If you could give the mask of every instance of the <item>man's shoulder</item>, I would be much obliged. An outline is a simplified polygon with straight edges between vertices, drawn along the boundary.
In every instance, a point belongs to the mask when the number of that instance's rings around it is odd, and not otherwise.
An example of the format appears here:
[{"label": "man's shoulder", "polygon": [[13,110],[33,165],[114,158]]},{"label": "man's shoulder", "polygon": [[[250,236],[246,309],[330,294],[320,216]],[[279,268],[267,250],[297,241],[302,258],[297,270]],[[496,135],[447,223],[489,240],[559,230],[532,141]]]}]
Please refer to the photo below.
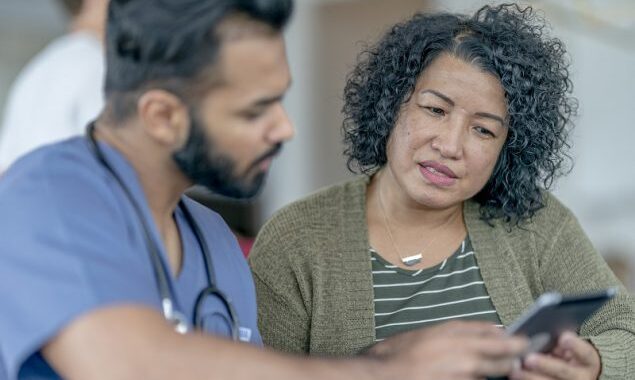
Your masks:
[{"label": "man's shoulder", "polygon": [[85,139],[81,137],[76,137],[44,145],[35,149],[19,158],[5,173],[1,180],[14,180],[27,181],[30,179],[44,177],[54,180],[60,173],[89,174],[94,174],[97,163],[91,154]]},{"label": "man's shoulder", "polygon": [[[83,200],[87,203],[97,202],[104,203],[107,199],[103,195],[107,189],[105,177],[98,168],[98,163],[90,154],[88,148],[82,138],[75,138],[44,146],[25,155],[16,161],[0,178],[0,200],[6,206],[18,207],[23,210],[30,209],[30,205],[47,203],[57,208],[64,207],[69,207],[74,204],[81,205]],[[45,212],[42,209],[32,211]]]}]

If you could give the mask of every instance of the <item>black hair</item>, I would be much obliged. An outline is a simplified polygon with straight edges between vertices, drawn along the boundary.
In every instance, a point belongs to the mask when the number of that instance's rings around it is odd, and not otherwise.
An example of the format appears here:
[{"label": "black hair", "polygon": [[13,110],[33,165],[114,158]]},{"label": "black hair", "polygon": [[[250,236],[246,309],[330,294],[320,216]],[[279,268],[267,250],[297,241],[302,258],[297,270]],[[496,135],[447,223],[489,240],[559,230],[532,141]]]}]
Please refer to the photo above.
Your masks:
[{"label": "black hair", "polygon": [[109,3],[106,37],[106,67],[105,92],[108,103],[108,115],[115,123],[124,120],[134,113],[138,96],[149,88],[161,88],[187,99],[188,92],[200,87],[209,88],[209,78],[202,78],[203,74],[209,72],[214,66],[221,43],[218,27],[224,21],[233,16],[244,16],[248,19],[268,26],[271,31],[278,32],[283,29],[291,16],[293,5],[293,0],[113,0]]},{"label": "black hair", "polygon": [[448,53],[495,75],[499,80],[505,92],[508,115],[508,135],[489,181],[474,198],[480,205],[481,218],[491,223],[493,219],[502,218],[511,226],[531,217],[544,206],[543,189],[549,189],[555,178],[568,171],[570,159],[568,138],[577,109],[577,100],[571,96],[572,87],[565,48],[560,39],[549,37],[545,20],[530,7],[522,8],[514,4],[504,4],[496,6],[484,6],[471,17],[449,13],[427,14],[418,13],[408,20],[392,27],[377,44],[362,52],[357,65],[348,77],[344,92],[344,114],[343,133],[348,166],[351,171],[370,174],[387,163],[386,144],[403,104],[409,100],[418,78],[431,62],[443,53]]}]

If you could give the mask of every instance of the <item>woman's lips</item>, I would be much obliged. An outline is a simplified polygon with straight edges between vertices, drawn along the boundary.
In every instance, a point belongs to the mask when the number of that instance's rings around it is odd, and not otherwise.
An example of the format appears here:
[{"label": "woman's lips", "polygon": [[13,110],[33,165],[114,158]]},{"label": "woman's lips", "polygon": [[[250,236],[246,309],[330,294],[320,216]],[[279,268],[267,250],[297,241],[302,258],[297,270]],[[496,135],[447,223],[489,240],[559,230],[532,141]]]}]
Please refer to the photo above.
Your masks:
[{"label": "woman's lips", "polygon": [[419,169],[422,175],[430,182],[435,185],[446,187],[453,185],[457,181],[457,177],[455,173],[450,169],[446,166],[434,161],[426,161],[419,163]]}]

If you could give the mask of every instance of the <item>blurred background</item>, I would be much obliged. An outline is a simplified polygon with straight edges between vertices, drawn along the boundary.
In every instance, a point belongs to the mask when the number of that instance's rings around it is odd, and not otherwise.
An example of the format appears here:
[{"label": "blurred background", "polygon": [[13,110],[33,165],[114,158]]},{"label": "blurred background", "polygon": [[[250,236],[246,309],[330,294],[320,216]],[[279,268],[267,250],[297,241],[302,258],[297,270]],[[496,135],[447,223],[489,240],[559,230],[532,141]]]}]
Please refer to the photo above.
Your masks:
[{"label": "blurred background", "polygon": [[[635,0],[539,0],[521,2],[542,10],[553,27],[553,34],[565,42],[571,58],[575,95],[580,103],[580,114],[572,137],[574,165],[572,172],[555,184],[554,191],[575,213],[594,244],[629,288],[635,292],[635,160],[632,155],[635,129],[632,113],[635,109]],[[296,138],[288,144],[274,165],[264,192],[258,200],[251,202],[231,202],[200,191],[195,192],[200,199],[223,214],[240,237],[246,251],[262,223],[281,207],[322,187],[349,178],[342,152],[340,127],[341,121],[342,91],[346,75],[354,65],[357,55],[366,44],[375,41],[389,25],[406,18],[416,11],[435,11],[472,12],[487,2],[472,0],[296,0],[296,14],[286,33],[289,57],[294,83],[285,100],[287,109],[296,128]],[[68,17],[55,0],[1,0],[0,5],[0,119],[3,114],[7,93],[20,69],[50,41],[66,32]]]}]

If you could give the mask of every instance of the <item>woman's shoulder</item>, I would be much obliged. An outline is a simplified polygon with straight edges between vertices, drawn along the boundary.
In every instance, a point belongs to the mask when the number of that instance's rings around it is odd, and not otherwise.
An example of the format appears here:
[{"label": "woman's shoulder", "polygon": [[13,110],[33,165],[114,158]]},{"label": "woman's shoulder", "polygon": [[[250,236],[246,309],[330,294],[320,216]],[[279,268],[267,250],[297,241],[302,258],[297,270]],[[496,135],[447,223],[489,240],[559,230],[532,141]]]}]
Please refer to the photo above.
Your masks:
[{"label": "woman's shoulder", "polygon": [[544,206],[535,212],[530,218],[526,219],[515,225],[511,225],[507,222],[501,219],[497,219],[491,222],[491,225],[480,219],[479,207],[475,202],[471,202],[467,209],[467,221],[474,233],[478,233],[493,229],[500,231],[494,235],[509,238],[517,240],[527,240],[546,241],[550,240],[560,233],[565,230],[577,230],[578,222],[573,212],[554,195],[550,192],[545,190],[542,194]]},{"label": "woman's shoulder", "polygon": [[518,229],[522,231],[534,231],[541,235],[548,236],[568,225],[572,223],[577,223],[577,219],[571,210],[556,197],[555,195],[548,191],[543,191],[542,194],[544,203],[544,207],[540,209],[530,218],[518,226]]},{"label": "woman's shoulder", "polygon": [[[543,203],[543,207],[539,209],[529,218],[522,221],[516,225],[511,227],[511,231],[519,229],[523,230],[537,228],[545,228],[549,229],[575,217],[571,210],[565,205],[551,192],[544,190],[541,193]],[[474,222],[478,219],[482,224],[488,224],[480,218],[480,206],[476,201],[472,200],[466,203],[466,216]],[[501,228],[510,229],[509,224],[501,218],[492,221],[491,223],[494,228]]]},{"label": "woman's shoulder", "polygon": [[318,225],[322,222],[332,225],[336,217],[344,212],[351,211],[360,208],[359,206],[364,204],[367,181],[366,177],[360,177],[349,180],[322,188],[303,198],[295,201],[285,206],[275,213],[272,217],[265,225],[264,229],[272,225],[283,226],[287,229],[296,231],[303,228],[309,223],[313,226]]},{"label": "woman's shoulder", "polygon": [[282,208],[269,219],[259,232],[250,256],[252,267],[271,260],[296,260],[313,255],[328,246],[341,232],[341,224],[349,222],[354,218],[364,218],[359,213],[364,213],[365,191],[367,181],[362,176],[348,181],[323,188],[299,200],[293,202]]},{"label": "woman's shoulder", "polygon": [[570,209],[557,198],[554,194],[549,191],[543,191],[542,195],[546,206],[539,210],[536,214],[539,218],[554,219],[559,219],[574,216]]}]

